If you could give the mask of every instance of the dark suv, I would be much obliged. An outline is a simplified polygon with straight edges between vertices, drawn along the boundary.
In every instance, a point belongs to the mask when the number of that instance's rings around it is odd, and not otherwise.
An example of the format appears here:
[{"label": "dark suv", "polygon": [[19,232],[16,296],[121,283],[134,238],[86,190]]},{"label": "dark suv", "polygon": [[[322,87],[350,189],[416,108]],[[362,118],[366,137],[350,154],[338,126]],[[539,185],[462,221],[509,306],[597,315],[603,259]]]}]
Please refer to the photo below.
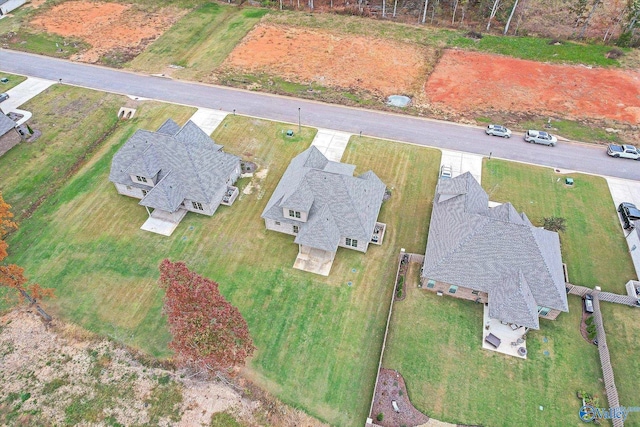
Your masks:
[{"label": "dark suv", "polygon": [[619,205],[618,210],[624,225],[624,229],[634,228],[635,226],[631,221],[640,220],[640,211],[633,203],[624,202]]}]

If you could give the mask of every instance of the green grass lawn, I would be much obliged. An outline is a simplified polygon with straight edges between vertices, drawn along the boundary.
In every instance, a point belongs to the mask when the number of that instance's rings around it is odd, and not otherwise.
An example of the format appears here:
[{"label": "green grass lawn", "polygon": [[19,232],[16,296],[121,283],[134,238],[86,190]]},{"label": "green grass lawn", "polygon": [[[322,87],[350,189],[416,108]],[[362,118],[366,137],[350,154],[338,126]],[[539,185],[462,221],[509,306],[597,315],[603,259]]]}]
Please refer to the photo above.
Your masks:
[{"label": "green grass lawn", "polygon": [[[213,217],[188,214],[170,238],[138,230],[148,215],[136,200],[118,195],[107,179],[110,162],[116,150],[136,128],[153,129],[167,117],[173,117],[181,124],[188,116],[167,110],[138,112],[135,125],[117,130],[71,181],[50,198],[9,239],[11,253],[9,261],[24,266],[29,276],[43,285],[56,288],[57,298],[46,303],[47,310],[101,334],[106,335],[158,357],[170,357],[167,345],[170,338],[161,314],[162,295],[156,283],[158,263],[165,257],[185,261],[194,271],[218,281],[224,295],[239,307],[248,324],[258,350],[246,370],[247,375],[285,401],[335,425],[350,426],[361,425],[367,414],[375,376],[397,254],[401,245],[417,251],[424,246],[429,203],[423,203],[432,196],[440,155],[437,151],[361,138],[350,144],[345,155],[346,161],[357,163],[358,174],[372,167],[393,190],[393,197],[383,205],[380,220],[389,224],[383,247],[372,245],[366,255],[339,248],[330,276],[326,278],[291,269],[298,250],[291,236],[266,231],[259,215],[292,157],[307,148],[316,131],[306,128],[294,139],[282,134],[287,125],[230,115],[212,135],[227,151],[256,162],[266,176],[239,180],[241,191],[252,185],[250,194],[242,194],[232,207],[221,207]],[[398,219],[408,209],[421,215],[411,215],[401,223]]]},{"label": "green grass lawn", "polygon": [[[632,407],[640,407],[640,399],[638,395],[638,383],[640,379],[640,340],[640,309],[602,302],[600,303],[610,356],[614,372],[615,382],[621,406]],[[635,412],[630,414],[625,423],[626,427],[640,426],[640,413]]]},{"label": "green grass lawn", "polygon": [[578,390],[584,390],[599,396],[602,403],[606,406],[603,384],[597,379],[602,377],[597,348],[583,339],[579,331],[581,300],[576,297],[569,297],[570,313],[564,313],[555,321],[541,320],[540,331],[531,331],[527,337],[528,359],[523,360],[482,349],[482,305],[447,297],[439,297],[432,293],[410,288],[406,300],[395,304],[383,364],[384,368],[397,369],[405,378],[410,399],[417,408],[435,419],[454,423],[490,426],[578,426],[582,424],[577,415],[582,402],[575,397]]},{"label": "green grass lawn", "polygon": [[[605,179],[590,175],[576,174],[562,175],[554,173],[553,169],[503,161],[493,159],[484,163],[482,178],[482,185],[488,193],[491,200],[498,202],[511,202],[517,210],[526,214],[534,225],[541,225],[543,217],[558,216],[566,219],[566,231],[560,234],[563,261],[567,264],[570,283],[588,287],[601,286],[602,290],[620,293],[626,293],[624,285],[630,279],[635,279],[636,275],[623,234],[620,228],[616,210]],[[567,187],[564,183],[565,175],[575,179],[574,187]]]},{"label": "green grass lawn", "polygon": [[177,65],[185,68],[173,71],[172,76],[185,79],[202,81],[208,80],[211,75],[238,43],[268,11],[267,9],[247,8],[239,8],[235,6],[226,6],[215,3],[205,3],[188,14],[173,26],[141,54],[129,63],[128,67],[134,70],[152,73],[165,71],[166,66]]},{"label": "green grass lawn", "polygon": [[10,82],[4,83],[0,83],[0,92],[5,92],[21,83],[26,80],[25,76],[14,75],[0,71],[0,78],[8,78]]}]

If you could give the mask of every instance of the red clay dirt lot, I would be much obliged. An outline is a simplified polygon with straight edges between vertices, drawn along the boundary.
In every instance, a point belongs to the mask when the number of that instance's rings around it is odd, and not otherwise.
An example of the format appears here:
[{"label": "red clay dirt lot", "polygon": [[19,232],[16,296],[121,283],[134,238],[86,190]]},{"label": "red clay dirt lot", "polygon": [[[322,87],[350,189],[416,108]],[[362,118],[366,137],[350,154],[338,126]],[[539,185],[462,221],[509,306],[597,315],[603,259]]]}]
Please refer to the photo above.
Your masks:
[{"label": "red clay dirt lot", "polygon": [[225,62],[226,66],[254,73],[261,72],[282,77],[295,82],[308,83],[314,82],[321,85],[365,90],[384,96],[395,94],[411,94],[420,88],[428,69],[428,50],[418,46],[380,39],[337,34],[297,27],[284,27],[269,25],[259,25],[250,32],[238,46],[234,49]]},{"label": "red clay dirt lot", "polygon": [[153,13],[145,12],[136,9],[130,4],[90,2],[84,1],[69,1],[56,6],[32,20],[31,24],[37,28],[66,37],[76,37],[84,40],[92,46],[89,50],[80,54],[73,59],[85,62],[97,62],[102,55],[114,49],[132,49],[138,52],[158,37],[185,14],[186,12],[176,8],[164,8]]},{"label": "red clay dirt lot", "polygon": [[549,64],[506,57],[458,50],[447,50],[424,86],[430,104],[443,109],[461,113],[492,109],[497,111],[533,113],[542,115],[555,114],[571,119],[580,118],[608,119],[635,124],[640,123],[640,73],[636,71]]}]

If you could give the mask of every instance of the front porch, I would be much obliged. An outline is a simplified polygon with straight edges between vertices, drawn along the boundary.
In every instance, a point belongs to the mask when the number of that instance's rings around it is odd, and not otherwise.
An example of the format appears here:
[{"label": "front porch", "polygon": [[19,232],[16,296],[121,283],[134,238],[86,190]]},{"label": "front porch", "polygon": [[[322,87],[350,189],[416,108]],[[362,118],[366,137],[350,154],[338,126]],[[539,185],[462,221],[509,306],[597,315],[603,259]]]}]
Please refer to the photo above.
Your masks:
[{"label": "front porch", "polygon": [[154,209],[151,213],[147,207],[147,212],[149,213],[149,217],[141,227],[142,230],[147,231],[166,236],[170,236],[187,213],[187,210],[183,209],[178,209],[176,212],[172,213],[158,209]]},{"label": "front porch", "polygon": [[307,246],[299,245],[299,252],[294,264],[293,268],[325,276],[329,275],[333,261],[335,256],[335,252],[331,252],[309,247]]},{"label": "front porch", "polygon": [[512,324],[504,323],[498,320],[490,318],[489,313],[488,305],[484,304],[482,345],[483,349],[494,351],[523,359],[527,359],[526,341],[524,337],[527,331],[525,327]]}]

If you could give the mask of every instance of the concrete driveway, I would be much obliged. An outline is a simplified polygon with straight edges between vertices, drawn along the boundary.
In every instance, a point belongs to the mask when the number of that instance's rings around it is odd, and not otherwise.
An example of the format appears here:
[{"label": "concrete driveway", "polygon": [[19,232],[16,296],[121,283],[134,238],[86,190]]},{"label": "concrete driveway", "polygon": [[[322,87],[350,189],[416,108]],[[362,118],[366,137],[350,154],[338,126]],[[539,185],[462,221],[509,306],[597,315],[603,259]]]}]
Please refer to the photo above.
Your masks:
[{"label": "concrete driveway", "polygon": [[[616,178],[606,177],[607,182],[614,202],[612,209],[617,210],[618,205],[623,202],[630,202],[640,206],[640,182]],[[631,231],[622,229],[622,222],[618,214],[620,222],[621,230],[625,236],[634,265],[636,271],[637,277],[640,277],[640,238],[639,234],[640,226],[640,221],[638,221],[637,228]],[[626,160],[620,160],[622,163]]]},{"label": "concrete driveway", "polygon": [[31,118],[32,113],[28,111],[17,108],[22,105],[48,88],[56,82],[39,78],[30,77],[22,83],[7,91],[9,98],[0,104],[0,106],[5,113],[15,112],[24,116],[17,123],[17,125],[21,125]]}]

